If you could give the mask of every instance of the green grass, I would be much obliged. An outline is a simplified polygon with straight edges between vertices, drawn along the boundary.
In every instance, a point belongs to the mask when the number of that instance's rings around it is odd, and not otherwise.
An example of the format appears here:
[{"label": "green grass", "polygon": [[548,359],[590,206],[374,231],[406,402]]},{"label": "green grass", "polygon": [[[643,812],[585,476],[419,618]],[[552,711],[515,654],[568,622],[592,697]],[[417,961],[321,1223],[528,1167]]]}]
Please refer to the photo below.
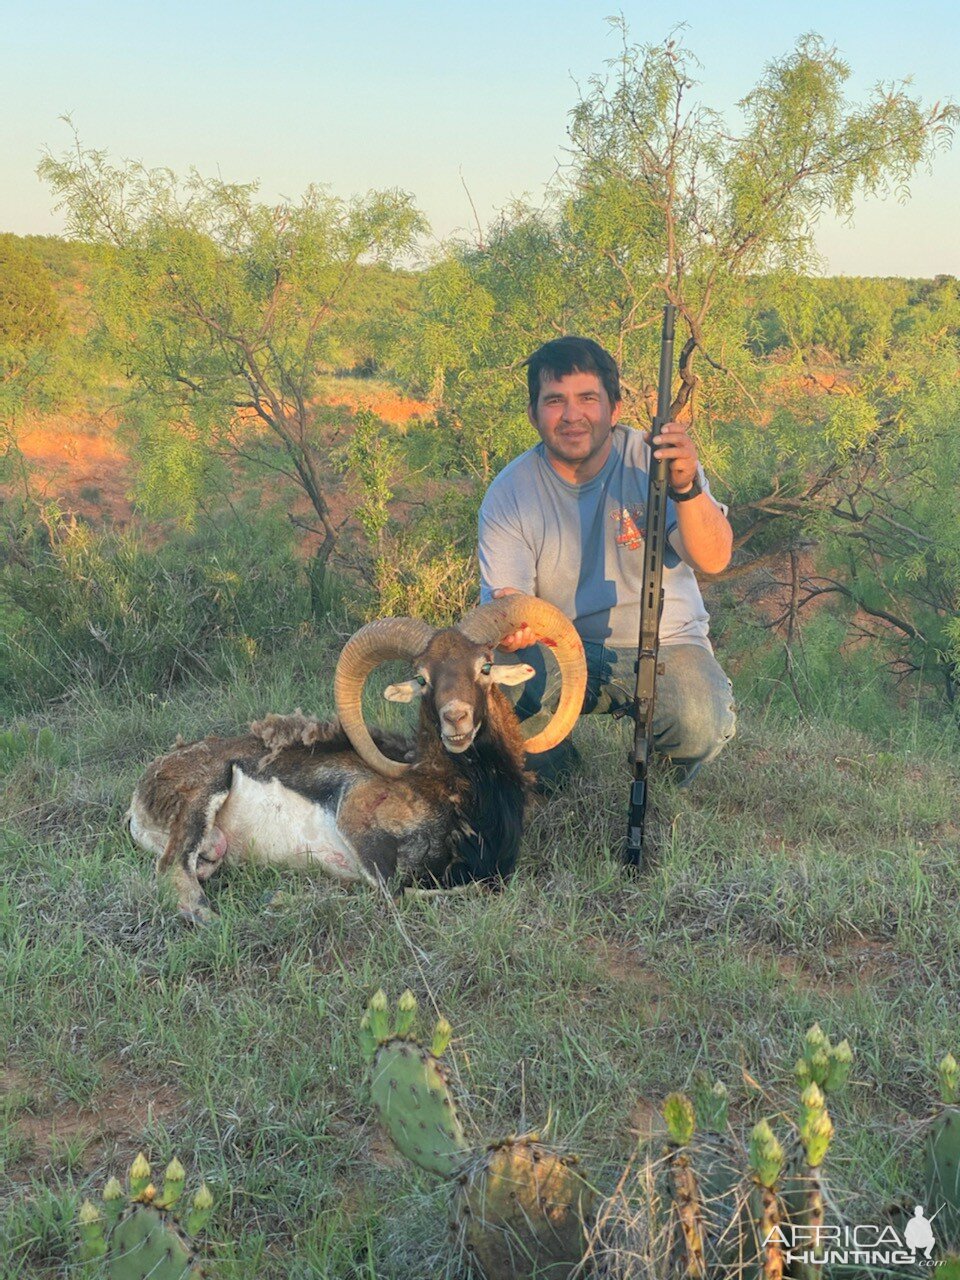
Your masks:
[{"label": "green grass", "polygon": [[564,793],[539,804],[530,821],[518,873],[501,895],[470,894],[394,905],[369,891],[261,869],[226,867],[210,885],[221,922],[200,932],[181,924],[120,822],[141,767],[176,736],[235,727],[266,711],[304,707],[328,714],[332,645],[294,646],[263,675],[247,667],[227,686],[184,684],[162,695],[78,685],[54,708],[9,720],[4,752],[0,906],[1,1034],[5,1047],[0,1108],[0,1232],[7,1241],[0,1278],[75,1276],[70,1226],[76,1205],[144,1148],[158,1167],[179,1153],[194,1184],[202,1174],[218,1195],[209,1235],[218,1276],[389,1280],[445,1274],[445,1193],[393,1155],[372,1114],[356,1026],[370,994],[382,984],[394,999],[409,985],[427,1015],[440,1009],[456,1029],[450,1056],[477,1137],[541,1126],[581,1153],[606,1191],[636,1144],[637,1116],[705,1068],[728,1083],[738,1126],[795,1109],[792,1069],[804,1030],[815,1020],[856,1047],[854,1082],[836,1101],[832,1177],[846,1209],[868,1220],[921,1183],[916,1125],[931,1105],[934,1062],[960,1043],[960,813],[960,756],[946,729],[911,719],[903,740],[892,743],[825,722],[796,724],[747,707],[737,740],[688,793],[654,778],[653,861],[641,877],[624,874],[615,856],[627,805],[626,731],[608,722],[586,723],[577,731],[587,766]]}]

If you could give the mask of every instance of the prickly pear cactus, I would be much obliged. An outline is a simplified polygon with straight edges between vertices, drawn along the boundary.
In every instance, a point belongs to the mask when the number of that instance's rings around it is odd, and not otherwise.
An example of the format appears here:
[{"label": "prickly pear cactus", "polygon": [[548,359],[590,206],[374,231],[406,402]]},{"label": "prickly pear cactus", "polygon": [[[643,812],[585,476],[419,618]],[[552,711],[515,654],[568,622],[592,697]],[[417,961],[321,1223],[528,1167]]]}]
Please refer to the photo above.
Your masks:
[{"label": "prickly pear cactus", "polygon": [[760,1249],[760,1273],[764,1280],[782,1280],[784,1273],[783,1249],[779,1239],[782,1218],[778,1186],[784,1166],[784,1153],[781,1144],[765,1119],[758,1123],[752,1131],[749,1149],[749,1169],[753,1185],[750,1197],[750,1204]]},{"label": "prickly pear cactus", "polygon": [[728,1130],[729,1099],[726,1087],[720,1082],[711,1082],[707,1077],[701,1077],[694,1082],[693,1097],[696,1128],[690,1147],[693,1168],[696,1173],[700,1198],[700,1212],[704,1236],[707,1275],[738,1275],[743,1257],[743,1246],[739,1233],[734,1227],[738,1220],[738,1205],[742,1198],[742,1170],[745,1162],[742,1149]]},{"label": "prickly pear cactus", "polygon": [[805,1035],[803,1055],[796,1064],[795,1071],[801,1089],[814,1082],[826,1094],[838,1093],[847,1083],[853,1065],[853,1050],[846,1039],[835,1047],[816,1022]]},{"label": "prickly pear cactus", "polygon": [[541,1144],[536,1133],[494,1144],[471,1161],[462,1173],[454,1194],[452,1230],[462,1251],[487,1280],[521,1280],[527,1276],[545,1280],[567,1280],[583,1257],[587,1241],[586,1223],[590,1221],[595,1199],[593,1190],[578,1172],[576,1156],[562,1155]]},{"label": "prickly pear cactus", "polygon": [[701,1191],[690,1148],[696,1128],[696,1115],[694,1105],[686,1095],[678,1093],[668,1095],[663,1107],[663,1114],[669,1137],[666,1153],[672,1184],[672,1205],[679,1223],[682,1237],[682,1275],[700,1280],[706,1276],[706,1236]]},{"label": "prickly pear cactus", "polygon": [[576,1169],[577,1158],[556,1152],[540,1142],[537,1134],[491,1143],[478,1153],[467,1143],[440,1058],[450,1040],[451,1028],[444,1018],[437,1023],[429,1051],[415,1039],[416,1002],[411,992],[404,993],[392,1018],[385,994],[379,990],[370,1002],[361,1024],[362,1041],[373,1066],[372,1095],[380,1117],[397,1148],[418,1166],[449,1180],[453,1188],[451,1230],[457,1245],[484,1280],[524,1280],[528,1277],[565,1279],[577,1268],[586,1247],[586,1226],[594,1203],[593,1191]]},{"label": "prickly pear cactus", "polygon": [[176,1217],[173,1212],[183,1193],[186,1171],[177,1159],[172,1160],[166,1169],[161,1194],[152,1183],[150,1166],[141,1152],[129,1170],[129,1197],[125,1196],[119,1181],[112,1177],[104,1188],[102,1210],[87,1199],[81,1207],[78,1217],[82,1261],[103,1259],[108,1280],[197,1280],[206,1274],[198,1262],[190,1238],[205,1226],[212,1210],[213,1200],[205,1185],[201,1185],[186,1216]]},{"label": "prickly pear cactus", "polygon": [[416,1000],[409,991],[400,998],[395,1022],[391,1027],[385,994],[380,991],[372,998],[361,1027],[368,1055],[373,1059],[371,1092],[382,1122],[400,1152],[424,1170],[446,1178],[452,1177],[464,1161],[468,1147],[449,1087],[448,1076],[439,1059],[450,1038],[449,1024],[443,1019],[438,1022],[430,1052],[413,1038],[412,1030],[416,1014]]},{"label": "prickly pear cactus", "polygon": [[948,1054],[938,1066],[940,1100],[943,1105],[931,1120],[926,1132],[924,1169],[926,1202],[935,1212],[941,1205],[938,1234],[954,1253],[960,1253],[960,1104],[960,1067],[952,1054]]},{"label": "prickly pear cactus", "polygon": [[[812,1081],[802,1092],[798,1131],[788,1159],[788,1171],[784,1177],[782,1199],[791,1223],[804,1228],[805,1251],[815,1255],[821,1246],[821,1232],[825,1224],[825,1201],[821,1171],[834,1131],[823,1091]],[[791,1272],[798,1280],[820,1280],[823,1265],[815,1261],[796,1261]]]}]

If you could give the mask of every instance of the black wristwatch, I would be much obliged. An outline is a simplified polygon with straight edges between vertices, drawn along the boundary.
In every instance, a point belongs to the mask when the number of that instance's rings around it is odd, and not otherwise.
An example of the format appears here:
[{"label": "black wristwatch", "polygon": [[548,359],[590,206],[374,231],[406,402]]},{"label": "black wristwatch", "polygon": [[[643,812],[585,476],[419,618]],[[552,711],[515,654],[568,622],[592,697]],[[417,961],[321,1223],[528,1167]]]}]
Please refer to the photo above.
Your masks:
[{"label": "black wristwatch", "polygon": [[668,485],[667,492],[669,498],[675,503],[688,501],[702,493],[702,487],[700,482],[699,473],[695,473],[691,487],[687,490],[681,493],[677,492],[672,485]]}]

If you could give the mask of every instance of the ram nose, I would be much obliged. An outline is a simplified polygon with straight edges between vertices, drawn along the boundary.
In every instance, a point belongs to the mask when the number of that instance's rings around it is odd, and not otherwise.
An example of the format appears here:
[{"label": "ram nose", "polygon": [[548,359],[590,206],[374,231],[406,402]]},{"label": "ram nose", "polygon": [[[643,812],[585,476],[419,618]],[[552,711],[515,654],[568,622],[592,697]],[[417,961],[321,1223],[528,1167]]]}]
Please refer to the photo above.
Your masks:
[{"label": "ram nose", "polygon": [[442,741],[448,751],[458,753],[467,749],[472,743],[480,724],[473,723],[473,709],[469,704],[458,702],[450,702],[443,707],[440,716]]}]

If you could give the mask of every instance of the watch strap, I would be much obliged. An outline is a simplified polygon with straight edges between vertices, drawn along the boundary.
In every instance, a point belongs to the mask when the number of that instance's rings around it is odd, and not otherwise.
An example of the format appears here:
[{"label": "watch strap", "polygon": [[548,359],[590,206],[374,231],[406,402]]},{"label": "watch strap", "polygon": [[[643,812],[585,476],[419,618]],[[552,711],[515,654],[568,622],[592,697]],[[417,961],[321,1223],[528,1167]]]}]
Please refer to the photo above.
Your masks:
[{"label": "watch strap", "polygon": [[697,496],[703,492],[698,472],[694,477],[690,488],[683,492],[679,493],[674,489],[672,485],[668,485],[667,492],[668,497],[675,503],[687,501]]}]

